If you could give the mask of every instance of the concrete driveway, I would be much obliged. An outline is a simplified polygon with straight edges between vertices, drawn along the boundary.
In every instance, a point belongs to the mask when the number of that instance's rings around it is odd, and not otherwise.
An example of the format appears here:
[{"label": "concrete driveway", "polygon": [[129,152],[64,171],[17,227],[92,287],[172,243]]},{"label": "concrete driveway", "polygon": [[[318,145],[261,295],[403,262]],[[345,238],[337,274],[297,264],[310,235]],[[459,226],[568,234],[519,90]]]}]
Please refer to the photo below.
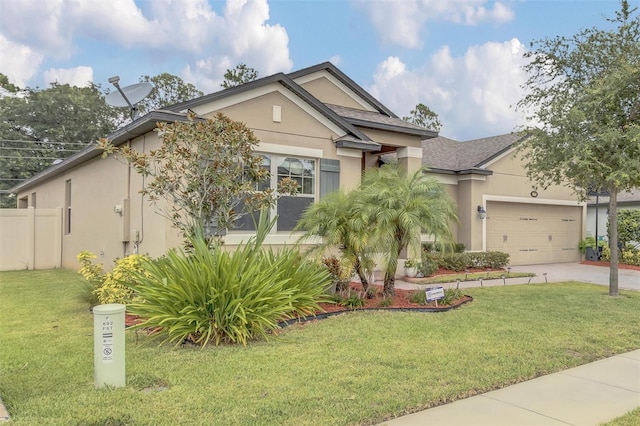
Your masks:
[{"label": "concrete driveway", "polygon": [[[544,276],[545,272],[549,282],[565,281],[572,280],[609,286],[609,278],[610,270],[608,267],[585,265],[578,263],[560,263],[556,264],[531,265],[519,266],[513,266],[511,271],[516,272],[534,272],[537,276],[536,282],[540,282],[539,278]],[[618,276],[619,288],[640,291],[640,271],[623,269],[618,269]]]},{"label": "concrete driveway", "polygon": [[[578,263],[558,263],[554,264],[533,265],[515,266],[511,267],[511,272],[531,272],[536,274],[536,277],[526,278],[509,278],[504,281],[499,279],[497,280],[461,282],[459,286],[462,288],[477,287],[481,285],[486,286],[507,285],[567,281],[572,280],[602,285],[609,287],[609,268],[599,266],[585,265]],[[619,288],[623,289],[640,291],[640,271],[619,269],[618,273]],[[418,285],[405,282],[400,280],[396,280],[396,287],[406,289],[424,288],[424,285]],[[450,283],[442,285],[445,287],[451,287],[457,283]]]}]

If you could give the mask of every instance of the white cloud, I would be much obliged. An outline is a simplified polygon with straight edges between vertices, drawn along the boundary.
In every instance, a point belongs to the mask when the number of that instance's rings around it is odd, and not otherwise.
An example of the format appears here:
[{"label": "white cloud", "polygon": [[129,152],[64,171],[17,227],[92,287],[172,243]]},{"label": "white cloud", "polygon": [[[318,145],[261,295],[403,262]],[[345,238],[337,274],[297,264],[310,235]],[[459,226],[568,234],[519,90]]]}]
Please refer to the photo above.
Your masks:
[{"label": "white cloud", "polygon": [[81,66],[69,69],[50,69],[44,72],[44,77],[47,84],[55,82],[62,84],[68,84],[72,86],[83,87],[88,87],[91,82],[93,82],[93,69],[90,67],[84,66]]},{"label": "white cloud", "polygon": [[198,60],[186,66],[183,73],[183,78],[193,83],[202,90],[206,92],[219,90],[225,70],[233,68],[241,62],[259,71],[260,76],[266,76],[278,72],[290,70],[293,64],[289,56],[288,41],[288,34],[282,26],[266,24],[269,18],[269,8],[266,0],[227,0],[226,6],[213,35],[215,42],[208,50],[217,54]]},{"label": "white cloud", "polygon": [[501,23],[513,19],[514,13],[508,6],[500,2],[492,3],[493,8],[486,8],[487,0],[414,0],[394,1],[390,0],[368,1],[362,0],[355,3],[358,7],[364,10],[383,42],[414,49],[422,46],[422,35],[425,25],[428,21],[447,21],[467,25],[476,25],[483,22]]},{"label": "white cloud", "polygon": [[406,115],[417,103],[424,103],[438,114],[443,125],[441,133],[446,136],[462,140],[511,132],[518,125],[523,124],[521,115],[512,108],[521,98],[523,94],[521,87],[527,76],[521,68],[525,60],[523,56],[525,48],[519,40],[513,39],[503,43],[491,42],[478,46],[471,46],[463,56],[453,57],[446,46],[436,53],[420,68],[409,69],[396,57],[390,57],[378,65],[378,69],[374,75],[374,83],[369,89],[372,94],[401,116]]},{"label": "white cloud", "polygon": [[[105,1],[83,0],[21,0],[5,2],[0,19],[1,33],[10,44],[26,46],[41,58],[37,65],[44,59],[68,59],[77,53],[80,40],[96,40],[102,43],[106,52],[115,48],[147,49],[157,59],[183,60],[186,64],[184,78],[204,88],[218,87],[225,70],[243,62],[259,71],[263,75],[290,70],[293,64],[289,56],[287,32],[281,25],[269,23],[269,8],[267,0],[227,0],[221,16],[213,10],[208,0],[158,0],[142,3],[144,10],[133,0],[115,0]],[[37,71],[32,69],[30,74],[24,72],[21,81],[27,80]]]},{"label": "white cloud", "polygon": [[12,42],[0,34],[0,72],[6,75],[10,82],[21,88],[25,88],[27,82],[36,72],[38,67],[43,60],[43,55],[36,52],[28,46]]}]

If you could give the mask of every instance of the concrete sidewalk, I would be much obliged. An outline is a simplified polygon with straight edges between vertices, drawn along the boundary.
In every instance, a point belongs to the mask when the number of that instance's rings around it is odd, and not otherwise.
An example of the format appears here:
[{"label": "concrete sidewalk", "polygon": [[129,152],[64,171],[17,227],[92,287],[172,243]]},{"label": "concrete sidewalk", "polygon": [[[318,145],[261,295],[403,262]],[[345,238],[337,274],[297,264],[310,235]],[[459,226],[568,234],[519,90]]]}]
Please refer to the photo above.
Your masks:
[{"label": "concrete sidewalk", "polygon": [[630,352],[524,382],[501,389],[397,418],[381,424],[391,426],[428,425],[450,426],[457,425],[491,426],[506,425],[512,426],[527,425],[545,426],[550,425],[573,425],[580,426],[597,425],[614,419],[640,406],[640,350]]}]

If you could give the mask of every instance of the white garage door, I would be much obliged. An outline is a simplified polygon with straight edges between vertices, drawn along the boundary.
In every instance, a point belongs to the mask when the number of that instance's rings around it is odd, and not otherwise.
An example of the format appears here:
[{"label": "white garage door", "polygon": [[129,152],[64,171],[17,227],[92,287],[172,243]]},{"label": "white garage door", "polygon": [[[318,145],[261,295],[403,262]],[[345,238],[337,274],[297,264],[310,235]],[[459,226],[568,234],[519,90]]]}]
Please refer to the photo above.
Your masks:
[{"label": "white garage door", "polygon": [[487,251],[501,251],[510,254],[510,264],[517,265],[551,263],[579,261],[581,257],[578,247],[582,229],[582,207],[498,202],[487,202],[486,228],[487,234]]}]

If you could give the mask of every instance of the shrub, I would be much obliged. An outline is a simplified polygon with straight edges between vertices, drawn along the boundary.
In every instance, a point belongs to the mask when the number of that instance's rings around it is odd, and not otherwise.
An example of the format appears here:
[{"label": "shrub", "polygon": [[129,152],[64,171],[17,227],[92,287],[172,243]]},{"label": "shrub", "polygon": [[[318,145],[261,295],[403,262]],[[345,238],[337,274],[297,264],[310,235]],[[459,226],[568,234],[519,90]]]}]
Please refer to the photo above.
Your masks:
[{"label": "shrub", "polygon": [[446,289],[444,293],[444,298],[438,301],[439,304],[448,306],[450,305],[456,300],[462,297],[463,295],[461,291],[462,290],[457,289],[449,288],[451,289]]},{"label": "shrub", "polygon": [[353,308],[357,308],[364,305],[363,294],[360,292],[350,289],[343,295],[342,300],[338,303],[342,306]]},{"label": "shrub", "polygon": [[629,245],[622,251],[621,262],[625,264],[631,265],[640,266],[640,251]]},{"label": "shrub", "polygon": [[428,258],[424,258],[418,266],[418,272],[423,275],[422,276],[426,277],[430,276],[436,272],[439,268],[438,264],[437,262],[433,260]]},{"label": "shrub", "polygon": [[460,253],[444,254],[429,252],[423,252],[423,264],[427,262],[432,263],[439,267],[458,272],[466,270],[464,269],[477,268],[481,269],[488,268],[503,268],[507,266],[509,262],[509,255],[506,253],[492,251],[494,252],[476,252]]},{"label": "shrub", "polygon": [[324,257],[322,260],[323,265],[327,268],[335,284],[333,291],[336,292],[344,291],[348,286],[354,271],[351,262],[346,259],[339,259],[334,255],[328,257]]},{"label": "shrub", "polygon": [[418,266],[418,260],[414,259],[407,259],[406,261],[405,259],[404,266],[406,268],[417,268]]},{"label": "shrub", "polygon": [[105,276],[102,263],[94,264],[91,259],[97,259],[96,255],[88,251],[82,251],[77,255],[77,259],[80,263],[82,265],[78,272],[85,278],[85,284],[86,282],[85,290],[87,302],[92,306],[100,303],[94,291],[104,283]]},{"label": "shrub", "polygon": [[379,305],[381,307],[387,307],[391,306],[392,302],[392,299],[389,297],[384,297],[384,298],[380,300]]},{"label": "shrub", "polygon": [[290,248],[284,248],[276,252],[261,245],[275,221],[267,222],[265,213],[261,215],[256,235],[232,253],[226,252],[219,243],[210,249],[200,229],[191,240],[194,249],[188,254],[181,250],[170,250],[164,258],[156,262],[145,261],[145,273],[136,273],[136,283],[132,286],[139,296],[130,306],[130,312],[145,319],[136,328],[151,328],[166,341],[178,344],[187,341],[204,346],[210,342],[216,345],[223,343],[246,343],[260,337],[268,340],[279,327],[279,322],[300,316],[313,315],[319,308],[318,303],[325,301],[324,290],[331,281],[330,273],[322,266],[302,259],[297,251]]},{"label": "shrub", "polygon": [[[445,306],[449,306],[456,300],[463,296],[462,291],[458,289],[444,289],[444,298],[438,300],[438,305]],[[426,296],[426,292],[423,290],[417,290],[410,295],[409,300],[413,303],[423,305],[427,305]]]},{"label": "shrub", "polygon": [[413,292],[412,292],[409,297],[409,301],[413,303],[424,305],[426,304],[426,294],[424,290],[417,290]]},{"label": "shrub", "polygon": [[134,279],[134,272],[140,272],[143,270],[142,265],[148,259],[145,255],[135,254],[116,260],[112,272],[105,273],[103,269],[102,263],[94,264],[91,260],[96,258],[96,255],[88,251],[82,251],[76,256],[82,266],[78,272],[86,279],[88,285],[87,290],[90,291],[89,302],[93,305],[100,304],[117,303],[126,304],[130,303],[134,295],[131,285]]},{"label": "shrub", "polygon": [[470,256],[466,253],[454,253],[452,254],[444,255],[442,261],[441,267],[448,270],[459,272],[469,268],[472,263]]}]

